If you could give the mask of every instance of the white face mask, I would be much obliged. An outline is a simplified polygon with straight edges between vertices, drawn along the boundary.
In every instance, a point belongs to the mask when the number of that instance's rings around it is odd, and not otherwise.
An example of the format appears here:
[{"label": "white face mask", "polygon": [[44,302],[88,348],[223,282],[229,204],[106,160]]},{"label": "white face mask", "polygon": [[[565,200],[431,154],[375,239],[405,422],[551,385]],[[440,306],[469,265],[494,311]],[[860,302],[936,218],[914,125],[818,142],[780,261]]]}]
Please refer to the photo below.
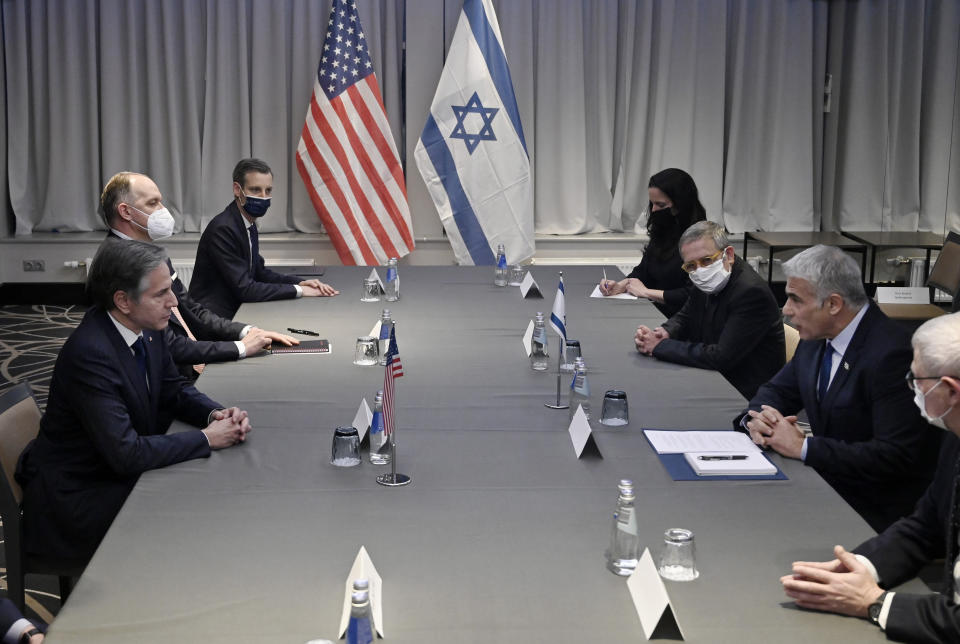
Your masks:
[{"label": "white face mask", "polygon": [[948,429],[943,419],[953,409],[953,405],[947,409],[940,415],[934,418],[929,416],[926,410],[925,403],[925,396],[942,383],[941,379],[937,384],[925,393],[918,388],[915,388],[915,393],[914,402],[919,409],[922,417],[925,421],[934,426],[944,430]]},{"label": "white face mask", "polygon": [[131,219],[131,223],[142,229],[147,231],[148,235],[152,241],[155,241],[167,238],[173,235],[175,226],[175,221],[173,217],[165,207],[148,214],[130,204],[126,204],[147,217],[147,227],[144,227]]},{"label": "white face mask", "polygon": [[721,255],[718,259],[708,266],[704,267],[699,267],[693,272],[689,274],[691,280],[699,290],[705,293],[710,294],[717,292],[723,288],[729,279],[731,272],[725,268],[723,260],[725,256]]}]

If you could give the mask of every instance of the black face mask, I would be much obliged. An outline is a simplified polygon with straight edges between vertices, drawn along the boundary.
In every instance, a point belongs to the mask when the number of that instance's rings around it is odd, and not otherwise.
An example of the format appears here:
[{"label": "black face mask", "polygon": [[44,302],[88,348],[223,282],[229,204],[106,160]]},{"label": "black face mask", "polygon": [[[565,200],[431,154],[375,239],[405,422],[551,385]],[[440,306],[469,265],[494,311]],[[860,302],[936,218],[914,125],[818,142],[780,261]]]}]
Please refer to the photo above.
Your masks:
[{"label": "black face mask", "polygon": [[664,208],[656,211],[651,211],[648,221],[648,232],[652,238],[661,238],[670,235],[674,230],[677,224],[677,218],[673,208]]}]

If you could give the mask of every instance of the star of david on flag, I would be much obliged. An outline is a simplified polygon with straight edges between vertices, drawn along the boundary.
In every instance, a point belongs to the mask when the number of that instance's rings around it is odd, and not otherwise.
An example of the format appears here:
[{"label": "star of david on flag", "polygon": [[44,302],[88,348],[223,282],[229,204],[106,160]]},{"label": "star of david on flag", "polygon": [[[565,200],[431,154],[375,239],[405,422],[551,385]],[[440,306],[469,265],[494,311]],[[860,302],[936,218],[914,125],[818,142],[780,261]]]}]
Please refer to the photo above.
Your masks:
[{"label": "star of david on flag", "polygon": [[458,263],[472,265],[494,265],[497,245],[504,244],[507,264],[515,264],[531,257],[535,253],[533,200],[529,160],[511,77],[496,15],[490,0],[465,0],[427,120],[415,150],[416,163],[438,212]]}]

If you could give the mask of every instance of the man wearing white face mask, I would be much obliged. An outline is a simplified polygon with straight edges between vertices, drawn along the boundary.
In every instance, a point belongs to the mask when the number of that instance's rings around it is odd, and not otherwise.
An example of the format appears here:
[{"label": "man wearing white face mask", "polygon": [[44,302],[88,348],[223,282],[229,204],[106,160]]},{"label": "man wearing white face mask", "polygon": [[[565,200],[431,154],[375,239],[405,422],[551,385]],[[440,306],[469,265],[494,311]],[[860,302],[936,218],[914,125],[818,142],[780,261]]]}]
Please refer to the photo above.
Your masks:
[{"label": "man wearing white face mask", "polygon": [[[275,341],[287,345],[298,343],[293,337],[225,319],[209,311],[199,303],[191,299],[168,259],[167,265],[173,281],[171,289],[178,300],[169,324],[163,331],[173,358],[181,374],[195,380],[204,364],[236,360],[257,354]],[[100,213],[109,230],[108,238],[145,241],[154,241],[166,238],[173,234],[175,222],[171,214],[163,205],[161,191],[147,175],[130,172],[119,172],[111,178],[102,191]]]},{"label": "man wearing white face mask", "polygon": [[714,222],[702,221],[691,226],[680,236],[679,245],[684,269],[696,287],[681,310],[659,327],[652,330],[645,326],[638,327],[634,340],[638,351],[665,361],[719,371],[747,399],[784,365],[785,345],[781,314],[773,295],[765,281],[741,259],[735,255],[722,226]]},{"label": "man wearing white face mask", "polygon": [[[913,359],[906,383],[914,392],[914,402],[925,419],[938,427],[949,430],[945,435],[933,481],[917,504],[912,514],[899,520],[881,533],[849,552],[839,545],[834,547],[834,560],[821,562],[793,562],[792,573],[781,578],[785,593],[803,607],[865,618],[885,630],[889,640],[911,642],[960,642],[960,489],[960,341],[960,312],[930,320],[922,325],[912,337]],[[941,593],[916,594],[886,591],[915,576],[922,567],[938,558],[945,558],[944,587]]]},{"label": "man wearing white face mask", "polygon": [[218,314],[230,320],[243,302],[258,302],[317,296],[333,296],[340,293],[330,286],[315,279],[302,280],[298,277],[279,273],[266,268],[264,260],[259,251],[258,219],[266,214],[271,202],[273,189],[273,177],[271,169],[264,161],[257,159],[242,159],[233,170],[233,201],[207,225],[199,241],[190,290],[191,295]]},{"label": "man wearing white face mask", "polygon": [[[923,422],[901,378],[911,362],[910,335],[902,325],[888,318],[865,294],[858,263],[838,248],[818,245],[799,253],[783,264],[787,299],[783,312],[797,330],[801,340],[791,361],[753,396],[746,411],[733,422],[736,428],[749,431],[754,442],[812,467],[878,532],[909,513],[930,482],[942,434]],[[801,409],[805,411],[813,435],[806,436],[796,423],[796,415]]]}]

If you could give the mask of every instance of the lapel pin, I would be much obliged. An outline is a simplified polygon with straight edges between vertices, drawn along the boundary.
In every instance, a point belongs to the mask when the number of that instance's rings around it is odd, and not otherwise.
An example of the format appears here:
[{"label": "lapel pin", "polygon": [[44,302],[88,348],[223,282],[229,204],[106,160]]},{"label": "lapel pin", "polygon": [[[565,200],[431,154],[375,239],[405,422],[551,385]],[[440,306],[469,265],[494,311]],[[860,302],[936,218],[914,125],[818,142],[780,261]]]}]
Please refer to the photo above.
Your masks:
[{"label": "lapel pin", "polygon": [[845,370],[849,371],[850,367],[849,363],[845,361],[843,365]]}]

